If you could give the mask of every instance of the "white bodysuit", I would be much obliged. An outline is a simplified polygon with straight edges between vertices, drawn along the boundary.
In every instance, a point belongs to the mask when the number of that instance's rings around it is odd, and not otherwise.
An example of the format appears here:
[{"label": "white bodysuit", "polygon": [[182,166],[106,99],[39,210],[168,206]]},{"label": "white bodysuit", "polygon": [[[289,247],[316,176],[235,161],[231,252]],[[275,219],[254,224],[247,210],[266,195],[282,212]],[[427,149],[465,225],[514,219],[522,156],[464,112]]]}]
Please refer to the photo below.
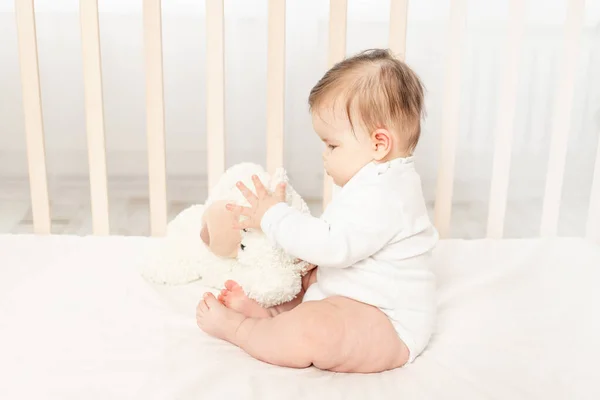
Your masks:
[{"label": "white bodysuit", "polygon": [[438,235],[428,216],[422,192],[420,178],[415,170],[412,158],[399,158],[385,163],[370,163],[364,167],[338,192],[320,219],[301,213],[284,203],[279,203],[266,212],[260,226],[269,239],[293,256],[318,266],[316,283],[307,290],[303,301],[318,300],[335,295],[344,296],[377,307],[387,315],[410,352],[409,363],[425,349],[434,328],[436,303],[435,292],[435,279],[430,267],[431,252],[438,240]]}]

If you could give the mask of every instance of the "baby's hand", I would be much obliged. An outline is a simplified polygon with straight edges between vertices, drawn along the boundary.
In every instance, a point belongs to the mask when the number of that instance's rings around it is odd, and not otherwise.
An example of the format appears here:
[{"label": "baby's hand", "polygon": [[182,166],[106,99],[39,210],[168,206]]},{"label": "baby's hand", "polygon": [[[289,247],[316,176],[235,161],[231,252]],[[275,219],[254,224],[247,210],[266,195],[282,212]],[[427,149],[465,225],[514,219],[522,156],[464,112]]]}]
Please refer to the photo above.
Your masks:
[{"label": "baby's hand", "polygon": [[[260,228],[260,224],[263,217],[267,210],[276,204],[285,201],[285,183],[280,183],[274,193],[269,193],[256,175],[252,177],[256,190],[256,195],[241,182],[236,183],[238,188],[250,204],[250,207],[246,207],[229,204],[226,205],[227,210],[231,211],[237,214],[238,218],[235,218],[234,225],[234,229]],[[240,214],[248,218],[243,221],[239,221]]]}]

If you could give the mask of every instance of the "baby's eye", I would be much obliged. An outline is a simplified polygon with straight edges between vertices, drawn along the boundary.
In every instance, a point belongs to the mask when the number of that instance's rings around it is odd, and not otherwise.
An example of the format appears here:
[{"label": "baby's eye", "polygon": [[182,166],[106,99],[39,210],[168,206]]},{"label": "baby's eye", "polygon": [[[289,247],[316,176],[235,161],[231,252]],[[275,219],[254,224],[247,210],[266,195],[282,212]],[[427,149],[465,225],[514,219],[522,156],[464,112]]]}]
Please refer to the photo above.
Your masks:
[{"label": "baby's eye", "polygon": [[328,148],[331,150],[335,149],[337,146],[332,145],[328,145]]}]

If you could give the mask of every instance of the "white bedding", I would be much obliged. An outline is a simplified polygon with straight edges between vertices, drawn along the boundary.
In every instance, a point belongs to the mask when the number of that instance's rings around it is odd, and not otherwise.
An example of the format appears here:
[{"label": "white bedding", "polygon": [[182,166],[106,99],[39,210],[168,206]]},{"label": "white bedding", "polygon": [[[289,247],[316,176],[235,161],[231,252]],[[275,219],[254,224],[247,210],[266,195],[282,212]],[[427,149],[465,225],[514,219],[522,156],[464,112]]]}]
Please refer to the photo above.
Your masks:
[{"label": "white bedding", "polygon": [[310,368],[302,370],[286,369],[259,362],[227,343],[206,336],[195,325],[195,306],[204,289],[200,282],[184,286],[166,287],[146,283],[134,268],[137,256],[157,239],[116,237],[104,238],[57,236],[48,237],[0,235],[0,399],[293,399],[297,398],[368,399],[600,399],[600,375],[597,363],[600,358],[600,248],[579,239],[479,241],[442,241],[436,253],[439,282],[439,315],[437,331],[427,350],[410,366],[381,374],[359,375],[329,373]]}]

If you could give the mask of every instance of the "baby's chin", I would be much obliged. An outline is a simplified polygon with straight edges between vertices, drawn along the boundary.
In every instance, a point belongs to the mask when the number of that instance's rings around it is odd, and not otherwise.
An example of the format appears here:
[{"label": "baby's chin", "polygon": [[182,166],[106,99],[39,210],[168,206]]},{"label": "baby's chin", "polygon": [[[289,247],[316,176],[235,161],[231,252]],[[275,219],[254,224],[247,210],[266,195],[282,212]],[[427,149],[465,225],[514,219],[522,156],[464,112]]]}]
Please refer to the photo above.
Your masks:
[{"label": "baby's chin", "polygon": [[344,179],[338,176],[332,176],[329,172],[325,171],[327,176],[329,176],[333,182],[336,186],[343,187],[348,181],[348,179]]},{"label": "baby's chin", "polygon": [[332,179],[334,184],[339,187],[343,187],[347,182],[347,180]]}]

